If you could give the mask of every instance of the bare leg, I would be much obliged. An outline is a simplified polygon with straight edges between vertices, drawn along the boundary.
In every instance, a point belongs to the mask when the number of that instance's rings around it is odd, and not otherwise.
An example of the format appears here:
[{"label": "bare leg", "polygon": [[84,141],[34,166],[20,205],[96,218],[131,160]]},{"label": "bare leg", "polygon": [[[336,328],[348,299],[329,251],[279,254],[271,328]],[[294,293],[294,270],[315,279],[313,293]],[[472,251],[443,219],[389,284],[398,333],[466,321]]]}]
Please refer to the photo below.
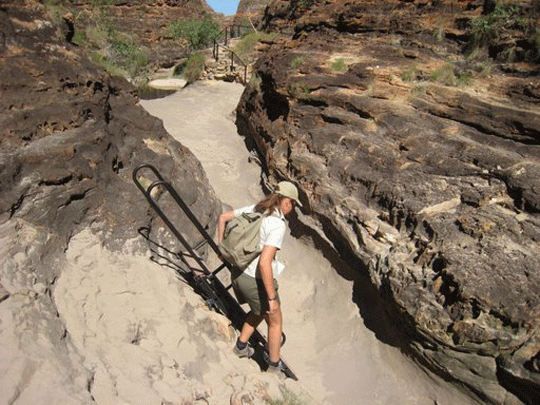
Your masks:
[{"label": "bare leg", "polygon": [[268,338],[269,360],[274,363],[278,362],[280,358],[280,354],[282,331],[282,315],[280,307],[277,311],[271,314],[270,313],[266,314],[265,318],[268,325]]},{"label": "bare leg", "polygon": [[264,318],[261,316],[257,315],[250,311],[247,315],[246,320],[243,325],[239,338],[240,342],[247,343],[257,327],[261,322]]}]

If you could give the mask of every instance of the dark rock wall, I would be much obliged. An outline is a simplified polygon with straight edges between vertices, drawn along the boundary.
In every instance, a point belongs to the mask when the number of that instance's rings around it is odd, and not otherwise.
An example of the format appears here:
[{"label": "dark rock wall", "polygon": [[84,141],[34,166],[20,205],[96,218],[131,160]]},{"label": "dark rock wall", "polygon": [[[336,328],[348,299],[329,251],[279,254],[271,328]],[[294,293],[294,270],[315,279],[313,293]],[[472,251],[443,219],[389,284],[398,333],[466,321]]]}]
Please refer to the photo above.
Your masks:
[{"label": "dark rock wall", "polygon": [[[434,79],[432,73],[452,60],[460,68],[468,64],[462,53],[467,22],[483,12],[483,1],[412,2],[408,1],[318,1],[298,19],[292,18],[295,2],[273,1],[264,15],[269,27],[294,24],[294,38],[276,44],[256,62],[254,78],[247,87],[238,108],[237,126],[257,150],[273,180],[287,178],[299,184],[304,204],[344,260],[366,275],[377,292],[386,317],[407,335],[401,341],[418,362],[465,387],[483,403],[538,403],[540,396],[540,258],[540,122],[538,69],[535,65],[502,64],[489,75],[475,75],[472,84],[448,86]],[[373,302],[360,305],[366,319],[377,304]],[[523,14],[534,11],[534,2],[521,2]],[[417,78],[405,80],[405,73],[413,71]]]},{"label": "dark rock wall", "polygon": [[[2,166],[2,212],[11,219],[23,212],[45,226],[52,227],[57,218],[47,214],[48,209],[54,207],[80,212],[81,222],[87,224],[100,218],[95,210],[105,208],[113,214],[133,218],[139,217],[125,208],[130,207],[129,195],[126,207],[115,196],[116,192],[134,191],[130,178],[132,169],[140,163],[150,161],[163,169],[168,178],[183,181],[181,173],[196,173],[192,180],[201,182],[200,193],[207,185],[199,164],[188,150],[170,138],[159,121],[150,116],[138,105],[134,88],[121,78],[110,76],[78,53],[76,48],[66,44],[43,15],[39,4],[32,2],[18,6],[14,3],[3,6],[3,44],[1,56],[2,98],[1,132],[0,144],[4,158],[10,163]],[[82,209],[74,209],[70,206],[79,201],[86,202],[85,196],[95,202]],[[131,233],[133,221],[113,220]],[[37,192],[42,198],[30,204],[30,200]],[[67,237],[72,230],[62,229],[62,233]],[[207,209],[213,205],[210,199]],[[48,196],[56,201],[53,205]],[[104,192],[110,188],[110,195]]]},{"label": "dark rock wall", "polygon": [[[148,248],[138,232],[142,228],[152,229],[151,235],[158,243],[171,243],[172,238],[162,231],[163,226],[155,221],[147,203],[131,179],[133,169],[143,163],[153,163],[169,179],[202,221],[212,232],[220,206],[209,185],[201,166],[192,153],[169,136],[160,121],[152,117],[138,105],[134,88],[123,79],[110,76],[79,53],[47,19],[39,2],[29,0],[4,2],[0,6],[0,240],[0,305],[10,306],[10,298],[34,291],[27,310],[35,312],[52,326],[44,332],[60,354],[54,357],[66,357],[61,352],[67,342],[51,298],[51,290],[62,269],[63,256],[72,235],[88,227],[101,236],[102,243],[113,251],[129,249],[146,252]],[[188,220],[173,213],[173,222],[194,242],[194,231],[187,228]],[[140,243],[125,245],[127,240],[138,240]],[[26,326],[22,337],[32,331]]]}]

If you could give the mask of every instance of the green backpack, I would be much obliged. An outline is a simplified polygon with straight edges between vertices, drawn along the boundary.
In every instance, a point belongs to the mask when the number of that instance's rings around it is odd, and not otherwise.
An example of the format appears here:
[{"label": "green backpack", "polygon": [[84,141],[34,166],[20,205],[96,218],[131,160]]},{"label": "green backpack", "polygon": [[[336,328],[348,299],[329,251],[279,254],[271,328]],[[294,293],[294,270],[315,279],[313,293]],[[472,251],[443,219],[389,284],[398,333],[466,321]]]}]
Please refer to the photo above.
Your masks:
[{"label": "green backpack", "polygon": [[235,267],[241,270],[245,270],[252,261],[261,254],[260,241],[260,230],[264,216],[260,213],[244,213],[228,221],[224,232],[223,239],[219,246],[222,257],[232,264]]}]

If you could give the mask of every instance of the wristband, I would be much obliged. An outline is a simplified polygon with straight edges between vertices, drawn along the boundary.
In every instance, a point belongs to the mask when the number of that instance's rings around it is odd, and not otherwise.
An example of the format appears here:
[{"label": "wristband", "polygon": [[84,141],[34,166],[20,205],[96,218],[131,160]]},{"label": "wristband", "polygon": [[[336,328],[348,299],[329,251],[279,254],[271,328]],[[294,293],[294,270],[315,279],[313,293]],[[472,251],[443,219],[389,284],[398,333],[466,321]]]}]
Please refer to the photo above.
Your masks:
[{"label": "wristband", "polygon": [[274,298],[268,298],[268,301],[274,301],[278,298],[276,297],[272,297]]}]

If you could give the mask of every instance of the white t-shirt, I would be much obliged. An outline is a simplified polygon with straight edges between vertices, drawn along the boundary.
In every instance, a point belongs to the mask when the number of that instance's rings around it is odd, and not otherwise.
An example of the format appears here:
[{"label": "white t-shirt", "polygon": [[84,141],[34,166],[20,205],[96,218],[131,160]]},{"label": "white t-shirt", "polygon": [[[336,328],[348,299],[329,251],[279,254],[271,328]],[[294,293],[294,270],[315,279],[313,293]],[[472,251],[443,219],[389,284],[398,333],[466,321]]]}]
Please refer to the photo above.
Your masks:
[{"label": "white t-shirt", "polygon": [[[281,248],[286,229],[285,219],[281,211],[277,208],[272,214],[265,217],[263,219],[260,231],[260,243],[259,247],[262,249],[265,245],[276,247],[279,251]],[[257,272],[259,257],[258,257],[249,264],[244,273],[253,277],[258,277]],[[273,277],[276,278],[283,270],[285,266],[274,257],[272,263]],[[245,207],[234,210],[235,217],[245,213],[253,213],[255,205]]]}]

